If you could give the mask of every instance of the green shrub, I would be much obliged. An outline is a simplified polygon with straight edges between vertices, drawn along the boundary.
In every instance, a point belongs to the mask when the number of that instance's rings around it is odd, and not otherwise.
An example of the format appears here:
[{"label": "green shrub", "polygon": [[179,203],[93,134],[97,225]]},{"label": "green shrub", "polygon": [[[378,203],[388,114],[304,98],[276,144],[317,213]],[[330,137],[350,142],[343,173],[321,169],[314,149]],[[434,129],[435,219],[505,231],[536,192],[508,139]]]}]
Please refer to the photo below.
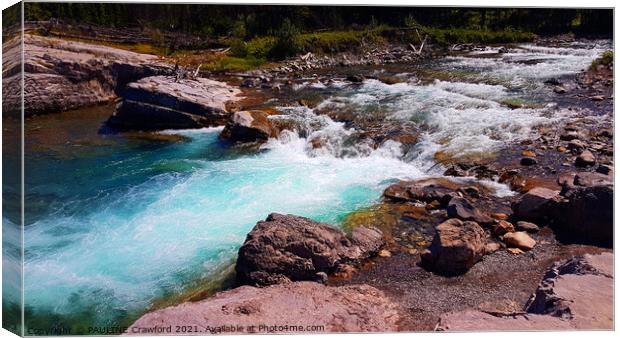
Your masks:
[{"label": "green shrub", "polygon": [[275,35],[276,39],[275,43],[269,52],[269,57],[276,59],[283,59],[290,56],[294,56],[301,51],[300,33],[297,27],[292,24],[290,20],[287,18],[283,21],[282,25]]},{"label": "green shrub", "polygon": [[593,61],[591,65],[591,69],[595,68],[599,65],[603,65],[608,66],[612,64],[613,64],[614,52],[610,50],[609,51],[605,51],[602,55]]},{"label": "green shrub", "polygon": [[233,39],[231,43],[230,44],[230,53],[232,56],[244,58],[248,55],[248,51],[247,44],[246,42],[240,39]]},{"label": "green shrub", "polygon": [[258,37],[251,40],[246,43],[247,54],[259,59],[263,58],[263,59],[268,57],[271,50],[275,44],[276,40],[274,37],[269,36],[267,37]]}]

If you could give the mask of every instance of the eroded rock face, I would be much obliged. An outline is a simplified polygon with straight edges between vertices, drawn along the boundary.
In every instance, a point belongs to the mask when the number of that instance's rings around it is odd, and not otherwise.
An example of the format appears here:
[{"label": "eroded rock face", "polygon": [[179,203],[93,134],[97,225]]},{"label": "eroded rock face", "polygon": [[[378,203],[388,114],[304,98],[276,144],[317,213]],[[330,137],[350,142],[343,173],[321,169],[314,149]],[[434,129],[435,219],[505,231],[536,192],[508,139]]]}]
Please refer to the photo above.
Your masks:
[{"label": "eroded rock face", "polygon": [[464,222],[458,219],[453,218],[442,223],[436,227],[436,234],[429,248],[421,256],[423,266],[430,270],[440,274],[449,276],[463,274],[482,258],[486,252],[486,236],[484,231],[477,223],[469,221]]},{"label": "eroded rock face", "polygon": [[274,125],[269,119],[269,114],[262,111],[255,110],[253,111],[241,111],[235,112],[231,120],[226,126],[221,135],[222,138],[227,139],[234,143],[252,143],[256,142],[261,143],[265,142],[271,137],[277,137],[278,133],[278,129]]},{"label": "eroded rock face", "polygon": [[[323,326],[325,332],[389,332],[398,330],[399,311],[398,306],[377,289],[366,285],[355,285],[336,287],[330,287],[310,282],[297,282],[260,288],[245,286],[217,294],[213,297],[197,302],[189,302],[149,313],[139,319],[128,328],[127,334],[140,334],[140,328],[159,326],[196,326],[202,332],[185,334],[204,335],[210,333],[207,328],[215,328],[233,325],[245,327],[242,332],[221,332],[228,334],[248,334],[247,327],[254,325],[256,329],[255,333],[281,333],[296,334],[301,332],[292,330],[278,331],[259,331],[259,324],[268,327],[288,325],[302,326],[305,330],[307,326]],[[150,335],[154,333],[143,333]]]},{"label": "eroded rock face", "polygon": [[547,272],[542,282],[526,306],[524,311],[515,311],[511,313],[494,313],[473,309],[443,314],[437,327],[437,331],[503,331],[510,330],[521,331],[544,330],[608,330],[613,329],[613,253],[604,253],[599,255],[586,254],[555,265]]},{"label": "eroded rock face", "polygon": [[350,236],[331,225],[313,221],[307,218],[290,215],[272,214],[264,221],[258,222],[248,236],[240,249],[236,267],[238,281],[242,284],[261,285],[269,285],[293,281],[318,280],[317,273],[323,272],[330,274],[347,265],[356,264],[376,253],[383,243],[383,236],[380,230],[373,228],[355,228]]},{"label": "eroded rock face", "polygon": [[123,100],[107,122],[108,127],[118,131],[137,130],[148,131],[170,129],[189,129],[225,125],[229,120],[232,114],[227,111],[227,102],[239,100],[240,91],[224,83],[204,78],[188,79],[190,78],[178,79],[173,76],[152,76],[129,84],[123,94]]},{"label": "eroded rock face", "polygon": [[579,329],[613,329],[613,253],[604,253],[599,255],[592,255],[588,254],[571,259],[566,262],[556,265],[547,272],[544,279],[526,306],[528,312],[540,314],[545,314],[569,320],[572,326]]},{"label": "eroded rock face", "polygon": [[[159,62],[156,56],[136,53],[109,47],[24,34],[24,108],[26,116],[64,111],[111,101],[115,98],[119,90],[127,83],[148,76],[171,73],[173,69],[170,65]],[[3,84],[8,85],[20,79],[21,58],[7,57],[3,69]],[[8,56],[12,53],[21,53],[19,38],[2,44]],[[7,107],[11,105],[10,99],[22,99],[17,95],[8,95]]]}]

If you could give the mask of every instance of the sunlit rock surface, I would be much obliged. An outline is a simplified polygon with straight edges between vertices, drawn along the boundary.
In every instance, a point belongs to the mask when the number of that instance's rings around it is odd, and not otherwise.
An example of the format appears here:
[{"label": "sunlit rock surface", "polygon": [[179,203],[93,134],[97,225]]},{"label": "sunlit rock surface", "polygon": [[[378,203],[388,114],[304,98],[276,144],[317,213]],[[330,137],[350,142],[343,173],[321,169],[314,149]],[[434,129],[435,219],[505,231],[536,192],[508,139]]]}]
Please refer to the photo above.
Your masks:
[{"label": "sunlit rock surface", "polygon": [[[217,294],[213,297],[197,302],[189,302],[146,314],[129,327],[128,334],[171,334],[166,332],[142,332],[142,330],[155,327],[178,326],[195,327],[197,332],[173,332],[172,334],[191,334],[196,335],[212,333],[209,328],[215,329],[233,324],[245,330],[225,333],[230,334],[245,334],[249,332],[264,333],[302,333],[308,329],[308,333],[333,332],[388,332],[397,330],[397,323],[400,317],[398,307],[380,291],[367,285],[356,285],[337,287],[330,287],[311,282],[297,282],[261,288],[245,286]],[[269,332],[269,327],[279,327],[289,325],[289,330]],[[313,331],[310,326],[322,327],[321,331]],[[255,331],[248,330],[250,326],[255,326]],[[301,331],[290,326],[302,327]]]},{"label": "sunlit rock surface", "polygon": [[240,100],[240,90],[225,83],[204,78],[178,78],[174,76],[152,76],[129,84],[122,94],[123,99],[107,123],[109,127],[118,130],[152,130],[175,129],[188,129],[223,125],[232,117],[225,107],[227,102]]},{"label": "sunlit rock surface", "polygon": [[[23,41],[24,69],[24,108],[26,116],[70,110],[85,106],[108,102],[116,97],[116,90],[128,83],[146,76],[169,73],[173,70],[170,65],[160,62],[157,56],[137,53],[109,47],[59,39],[25,34]],[[21,63],[14,63],[20,58],[6,57],[3,66],[3,82],[20,81]],[[7,55],[20,52],[20,39],[16,38],[2,45]],[[13,95],[14,100],[22,99],[18,96]]]}]

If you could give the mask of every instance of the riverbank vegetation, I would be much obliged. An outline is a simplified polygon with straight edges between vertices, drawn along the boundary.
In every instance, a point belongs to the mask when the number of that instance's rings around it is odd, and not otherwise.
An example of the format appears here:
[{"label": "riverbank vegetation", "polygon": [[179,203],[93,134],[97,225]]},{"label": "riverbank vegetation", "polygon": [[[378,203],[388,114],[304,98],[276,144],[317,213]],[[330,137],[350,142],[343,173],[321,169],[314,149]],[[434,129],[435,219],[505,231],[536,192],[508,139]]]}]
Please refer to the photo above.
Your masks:
[{"label": "riverbank vegetation", "polygon": [[593,69],[600,65],[608,66],[613,63],[614,57],[614,52],[610,50],[611,51],[606,51],[599,57],[593,61],[590,68]]},{"label": "riverbank vegetation", "polygon": [[[612,24],[611,11],[588,9],[435,8],[395,7],[297,6],[261,6],[161,4],[81,3],[25,3],[25,19],[31,21],[59,22],[71,28],[58,32],[61,36],[86,40],[132,51],[160,55],[182,65],[194,66],[203,65],[201,69],[218,70],[247,70],[303,53],[327,54],[346,51],[356,52],[366,47],[394,43],[420,45],[423,41],[441,47],[457,44],[477,43],[488,44],[532,41],[536,35],[557,34],[571,32],[579,34],[597,34],[608,31]],[[45,28],[42,33],[47,34],[53,30]],[[216,48],[227,52],[212,52]]]}]

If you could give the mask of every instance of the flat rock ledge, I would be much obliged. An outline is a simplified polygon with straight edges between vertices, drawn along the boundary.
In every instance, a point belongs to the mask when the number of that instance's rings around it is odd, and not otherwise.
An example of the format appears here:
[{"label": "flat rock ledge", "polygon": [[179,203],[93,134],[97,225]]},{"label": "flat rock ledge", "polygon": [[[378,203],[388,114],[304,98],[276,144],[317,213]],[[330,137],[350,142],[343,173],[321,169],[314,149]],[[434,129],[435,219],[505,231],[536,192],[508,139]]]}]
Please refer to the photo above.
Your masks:
[{"label": "flat rock ledge", "polygon": [[307,218],[291,215],[283,215],[274,213],[268,216],[265,221],[258,222],[249,234],[240,249],[236,265],[237,280],[239,284],[260,285],[268,285],[286,283],[293,281],[325,281],[327,275],[335,272],[350,270],[352,266],[359,263],[375,254],[384,242],[382,232],[376,228],[362,227],[355,228],[350,235],[329,224],[316,222]]},{"label": "flat rock ledge", "polygon": [[547,272],[543,280],[522,312],[508,313],[492,313],[471,309],[442,315],[436,329],[440,331],[507,331],[558,330],[613,330],[613,253],[603,253],[599,255],[586,254],[555,265]]},{"label": "flat rock ledge", "polygon": [[[24,107],[26,116],[41,114],[60,112],[87,106],[109,102],[117,97],[117,91],[129,83],[144,77],[172,73],[174,68],[170,65],[162,62],[155,55],[142,54],[109,47],[59,39],[25,34],[23,48],[24,64]],[[3,43],[3,53],[6,57],[3,66],[3,88],[7,88],[6,94],[3,90],[3,108],[12,113],[20,113],[11,107],[21,107],[20,84],[21,60],[20,53],[22,52],[20,40],[16,38]]]},{"label": "flat rock ledge", "polygon": [[204,78],[179,78],[172,76],[151,76],[129,84],[123,93],[123,99],[107,122],[107,126],[117,131],[139,130],[144,131],[151,131],[169,129],[191,129],[225,125],[232,117],[232,113],[228,111],[227,106],[241,99],[240,90],[225,83]]},{"label": "flat rock ledge", "polygon": [[[260,288],[245,286],[219,293],[212,297],[198,302],[189,302],[149,313],[140,318],[128,328],[127,334],[133,335],[142,334],[146,335],[167,334],[205,335],[211,333],[236,334],[259,333],[264,334],[283,333],[287,334],[337,332],[383,332],[398,331],[399,308],[380,291],[368,285],[356,285],[333,287],[311,282],[296,282]],[[189,327],[195,332],[169,332],[165,329],[171,326],[173,331],[176,326]]]}]

